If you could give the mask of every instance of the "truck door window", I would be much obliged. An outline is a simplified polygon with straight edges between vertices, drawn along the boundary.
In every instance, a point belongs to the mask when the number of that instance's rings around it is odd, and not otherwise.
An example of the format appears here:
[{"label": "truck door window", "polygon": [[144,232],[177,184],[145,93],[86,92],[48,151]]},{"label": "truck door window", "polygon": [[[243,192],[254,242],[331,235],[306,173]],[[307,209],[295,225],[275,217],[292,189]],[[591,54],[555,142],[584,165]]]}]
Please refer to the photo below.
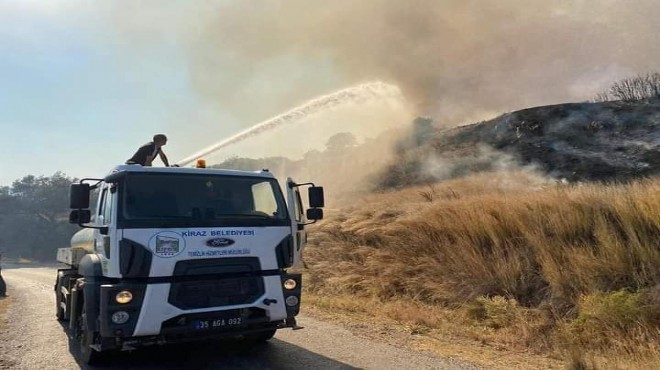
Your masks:
[{"label": "truck door window", "polygon": [[303,209],[301,197],[299,192],[297,191],[296,190],[294,199],[296,212],[295,218],[297,222],[304,222],[303,215],[304,214]]},{"label": "truck door window", "polygon": [[97,211],[95,219],[96,218],[98,221],[99,216],[102,216],[104,212],[105,198],[106,200],[107,191],[105,188],[101,193]]},{"label": "truck door window", "polygon": [[107,188],[105,191],[104,189],[103,206],[102,204],[103,225],[107,225],[111,223],[113,199],[114,198],[112,193]]},{"label": "truck door window", "polygon": [[111,192],[106,188],[102,190],[98,211],[98,216],[102,216],[103,220],[103,225],[107,225],[110,224],[112,212],[112,201],[113,197]]},{"label": "truck door window", "polygon": [[282,216],[277,214],[278,212],[278,204],[270,181],[265,181],[252,185],[252,194],[254,207],[254,211],[258,213],[264,213],[269,216]]}]

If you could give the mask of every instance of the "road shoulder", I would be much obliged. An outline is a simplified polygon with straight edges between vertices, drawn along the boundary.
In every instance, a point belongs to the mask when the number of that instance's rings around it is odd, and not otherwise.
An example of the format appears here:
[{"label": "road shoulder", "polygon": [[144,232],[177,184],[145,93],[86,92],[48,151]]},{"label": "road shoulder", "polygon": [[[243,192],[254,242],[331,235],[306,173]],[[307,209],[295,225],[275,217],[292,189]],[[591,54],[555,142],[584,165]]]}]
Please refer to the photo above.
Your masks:
[{"label": "road shoulder", "polygon": [[317,319],[343,326],[356,336],[394,346],[445,358],[453,359],[489,369],[528,369],[532,368],[555,369],[566,369],[566,363],[560,360],[527,352],[513,350],[483,343],[436,330],[426,330],[417,326],[407,325],[388,318],[370,316],[362,312],[332,311],[320,305],[316,305],[314,297],[308,296],[308,300],[302,310],[304,314]]},{"label": "road shoulder", "polygon": [[70,356],[68,336],[61,325],[55,318],[55,306],[52,281],[54,281],[55,271],[48,267],[27,267],[3,269],[3,276],[7,284],[10,304],[5,313],[5,327],[3,328],[0,352],[4,361],[13,365],[8,368],[17,369],[75,369],[80,367],[74,358]]},{"label": "road shoulder", "polygon": [[11,296],[5,297],[0,297],[0,369],[11,369],[15,367],[16,363],[14,360],[9,358],[8,353],[10,353],[10,348],[6,348],[9,344],[8,340],[5,340],[10,336],[9,329],[9,324],[7,316],[11,303]]}]

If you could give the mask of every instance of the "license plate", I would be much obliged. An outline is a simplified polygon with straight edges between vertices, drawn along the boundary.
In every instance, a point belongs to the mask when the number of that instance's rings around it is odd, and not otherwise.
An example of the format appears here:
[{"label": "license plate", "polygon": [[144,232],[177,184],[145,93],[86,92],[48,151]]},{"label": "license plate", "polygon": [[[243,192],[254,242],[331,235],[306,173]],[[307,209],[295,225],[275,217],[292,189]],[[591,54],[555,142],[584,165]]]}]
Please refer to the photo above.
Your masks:
[{"label": "license plate", "polygon": [[233,327],[238,327],[245,326],[245,318],[241,317],[234,317],[230,318],[223,318],[203,320],[197,320],[193,321],[193,327],[197,330],[204,330],[224,328]]}]

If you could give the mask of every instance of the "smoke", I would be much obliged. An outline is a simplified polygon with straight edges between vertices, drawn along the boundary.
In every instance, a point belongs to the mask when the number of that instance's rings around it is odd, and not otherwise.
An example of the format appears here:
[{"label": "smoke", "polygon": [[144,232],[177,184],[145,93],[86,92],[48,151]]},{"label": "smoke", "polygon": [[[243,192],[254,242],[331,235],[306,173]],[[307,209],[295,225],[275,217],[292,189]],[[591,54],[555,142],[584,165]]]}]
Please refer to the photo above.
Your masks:
[{"label": "smoke", "polygon": [[439,125],[453,125],[483,120],[505,112],[537,105],[588,100],[616,80],[657,69],[660,51],[656,36],[660,30],[660,8],[655,0],[618,1],[614,0],[501,0],[497,1],[477,0],[374,0],[359,2],[304,0],[272,1],[205,1],[168,3],[147,1],[97,4],[112,29],[123,34],[121,44],[130,48],[130,53],[148,53],[157,45],[166,44],[182,50],[188,66],[186,74],[195,93],[224,114],[228,113],[246,127],[324,93],[367,81],[380,80],[400,87],[407,100],[416,107],[414,114],[433,117]]},{"label": "smoke", "polygon": [[[660,8],[654,0],[642,0],[631,3],[611,0],[591,1],[560,0],[551,2],[536,0],[467,1],[457,0],[417,0],[413,1],[375,0],[364,2],[327,2],[303,0],[260,2],[230,2],[225,5],[208,6],[187,38],[193,85],[204,96],[240,110],[246,100],[253,102],[268,100],[267,105],[276,105],[315,95],[319,85],[325,89],[333,76],[343,84],[378,79],[400,86],[407,99],[417,107],[417,114],[431,115],[444,124],[455,124],[483,118],[487,115],[535,105],[588,99],[607,84],[625,74],[644,72],[656,68],[660,50],[655,38],[660,28]],[[279,82],[288,89],[272,97],[273,85]],[[586,78],[599,84],[585,83]]]},{"label": "smoke", "polygon": [[[361,2],[304,0],[260,1],[201,1],[175,6],[145,1],[107,13],[114,14],[112,25],[122,32],[134,53],[166,39],[183,50],[188,67],[187,76],[193,91],[207,103],[241,121],[244,128],[303,103],[312,97],[366,81],[379,80],[400,87],[404,96],[413,107],[413,114],[433,117],[437,126],[451,126],[491,118],[502,113],[532,106],[586,100],[621,78],[658,69],[660,46],[655,40],[660,28],[660,8],[655,0],[618,1],[614,0],[501,0],[497,1],[477,0],[373,0]],[[437,178],[445,178],[438,164],[428,166]],[[276,147],[280,140],[267,141],[250,149],[265,145]],[[289,131],[280,135],[290,139],[300,132]],[[155,11],[150,13],[142,11],[149,3]],[[494,163],[510,163],[509,159],[501,158]],[[355,127],[363,122],[355,120]]]},{"label": "smoke", "polygon": [[[303,104],[288,111],[259,123],[249,128],[200,151],[178,162],[177,165],[186,165],[198,158],[209,155],[222,149],[267,132],[281,128],[281,126],[305,120],[333,109],[339,106],[353,104],[363,104],[374,99],[392,100],[397,103],[403,102],[399,89],[395,86],[388,85],[380,82],[373,82],[355,86],[309,100]],[[315,131],[328,132],[321,127]],[[264,145],[257,145],[253,143],[252,147],[259,147]],[[386,122],[381,121],[381,130]],[[281,143],[287,140],[280,139],[276,141]],[[299,149],[306,146],[298,145]],[[324,135],[327,139],[330,135]],[[303,141],[309,141],[308,137]],[[273,137],[268,137],[272,141]]]},{"label": "smoke", "polygon": [[529,178],[535,178],[541,183],[549,181],[549,177],[543,174],[543,171],[535,164],[521,165],[519,161],[513,155],[497,150],[485,144],[477,145],[476,151],[473,153],[458,155],[449,155],[441,156],[431,153],[422,162],[422,172],[429,176],[436,181],[442,181],[465,176],[478,172],[503,173],[516,173],[516,175],[525,174]]}]

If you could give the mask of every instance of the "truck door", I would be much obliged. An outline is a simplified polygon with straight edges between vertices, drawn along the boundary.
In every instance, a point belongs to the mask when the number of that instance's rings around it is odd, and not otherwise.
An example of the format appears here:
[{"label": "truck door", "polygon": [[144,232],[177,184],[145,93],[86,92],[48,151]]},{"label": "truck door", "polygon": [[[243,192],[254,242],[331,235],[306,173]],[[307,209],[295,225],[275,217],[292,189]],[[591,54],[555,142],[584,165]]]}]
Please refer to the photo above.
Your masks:
[{"label": "truck door", "polygon": [[107,231],[100,231],[95,232],[95,252],[101,258],[104,275],[108,276],[108,260],[111,259],[111,242],[113,242],[116,236],[116,227],[113,221],[113,217],[115,213],[116,193],[110,184],[104,184],[100,191],[96,218],[98,226],[106,227]]},{"label": "truck door", "polygon": [[291,216],[293,238],[294,256],[293,260],[294,262],[294,266],[299,266],[301,259],[302,251],[307,243],[307,233],[304,228],[306,220],[304,215],[302,201],[298,187],[294,187],[295,183],[291,178],[287,178],[287,201],[289,212]]}]

